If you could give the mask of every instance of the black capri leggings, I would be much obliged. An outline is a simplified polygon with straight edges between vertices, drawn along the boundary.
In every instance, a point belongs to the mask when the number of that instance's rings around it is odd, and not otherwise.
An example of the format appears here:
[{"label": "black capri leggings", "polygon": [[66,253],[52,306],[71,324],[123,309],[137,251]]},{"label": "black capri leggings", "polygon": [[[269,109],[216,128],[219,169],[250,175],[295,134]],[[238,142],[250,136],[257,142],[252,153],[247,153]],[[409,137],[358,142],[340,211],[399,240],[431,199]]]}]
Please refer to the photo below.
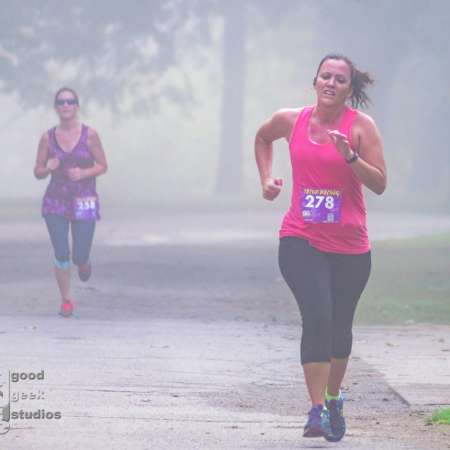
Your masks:
[{"label": "black capri leggings", "polygon": [[73,249],[72,256],[74,264],[78,266],[86,263],[89,259],[96,223],[95,221],[70,221],[64,217],[52,214],[44,217],[53,247],[56,261],[60,264],[68,263],[70,260],[69,233],[69,227],[71,228]]},{"label": "black capri leggings", "polygon": [[353,255],[322,252],[312,247],[306,240],[294,237],[285,237],[280,239],[279,252],[279,265],[282,275],[295,297],[299,307],[302,318],[301,361],[302,365],[313,362],[328,362],[332,358],[345,358],[350,355],[352,346],[352,325],[356,306],[369,278],[371,263],[371,252]]}]

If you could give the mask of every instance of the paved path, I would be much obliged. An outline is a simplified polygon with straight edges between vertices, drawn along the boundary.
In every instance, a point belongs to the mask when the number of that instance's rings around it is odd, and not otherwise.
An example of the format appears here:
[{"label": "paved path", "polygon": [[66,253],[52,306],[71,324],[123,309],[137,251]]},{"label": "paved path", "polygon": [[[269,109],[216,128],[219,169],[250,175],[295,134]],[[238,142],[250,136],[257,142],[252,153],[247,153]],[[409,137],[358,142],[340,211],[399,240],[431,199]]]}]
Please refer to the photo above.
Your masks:
[{"label": "paved path", "polygon": [[[284,211],[267,208],[267,210],[233,211],[180,211],[174,212],[146,210],[138,216],[134,210],[118,211],[114,210],[104,213],[104,219],[96,229],[96,243],[112,246],[143,246],[178,245],[208,245],[220,243],[235,243],[240,241],[267,242],[277,238],[277,233]],[[409,213],[383,213],[374,211],[368,215],[368,229],[372,240],[410,237],[450,232],[450,214],[431,214],[421,215]],[[47,232],[39,217],[38,209],[26,216],[13,220],[9,217],[5,217],[0,224],[0,241],[17,242],[40,242],[47,239]],[[33,216],[35,220],[29,221]]]},{"label": "paved path", "polygon": [[[148,449],[281,449],[338,447],[344,449],[408,449],[423,450],[445,448],[450,440],[450,431],[425,426],[425,416],[438,404],[448,404],[450,327],[410,326],[390,328],[358,328],[355,332],[355,347],[346,384],[348,435],[342,443],[333,445],[321,440],[305,440],[300,437],[308,405],[299,362],[299,316],[295,303],[281,280],[274,261],[278,214],[250,212],[244,213],[184,213],[135,219],[125,216],[103,221],[98,227],[93,280],[86,285],[73,283],[78,313],[69,321],[54,315],[58,299],[50,270],[51,258],[46,231],[41,221],[24,221],[7,218],[0,223],[0,239],[5,258],[0,261],[0,347],[2,351],[0,385],[8,372],[46,371],[42,381],[12,383],[12,411],[61,412],[62,419],[11,420],[11,430],[0,438],[0,450],[97,449],[143,450]],[[405,229],[414,234],[450,231],[449,217],[436,216],[417,221],[408,216],[378,215],[371,227],[375,238],[405,236]],[[17,398],[18,393],[44,395],[40,400]]]},{"label": "paved path", "polygon": [[[301,435],[307,403],[298,360],[298,331],[297,327],[223,321],[168,320],[132,321],[102,321],[78,318],[66,320],[56,317],[23,316],[18,318],[8,317],[1,327],[2,368],[17,373],[44,372],[44,380],[11,382],[11,409],[17,413],[44,410],[46,414],[61,413],[62,419],[12,420],[12,429],[0,438],[0,448],[7,450],[82,449],[227,449],[288,449],[303,448],[386,449],[425,449],[441,448],[445,436],[437,436],[422,425],[424,419],[410,416],[411,411],[388,387],[379,373],[366,363],[361,341],[352,363],[351,375],[346,383],[351,387],[347,394],[348,437],[341,444],[333,445],[321,440],[304,440]],[[358,336],[377,338],[375,330],[360,330]],[[42,394],[42,399],[20,399],[23,393]],[[420,433],[411,433],[411,425]]]},{"label": "paved path", "polygon": [[434,406],[445,405],[450,406],[450,326],[428,325],[419,325],[396,327],[369,327],[358,329],[354,351],[363,357],[365,361],[377,368],[383,375],[392,388],[407,402],[413,406]]}]

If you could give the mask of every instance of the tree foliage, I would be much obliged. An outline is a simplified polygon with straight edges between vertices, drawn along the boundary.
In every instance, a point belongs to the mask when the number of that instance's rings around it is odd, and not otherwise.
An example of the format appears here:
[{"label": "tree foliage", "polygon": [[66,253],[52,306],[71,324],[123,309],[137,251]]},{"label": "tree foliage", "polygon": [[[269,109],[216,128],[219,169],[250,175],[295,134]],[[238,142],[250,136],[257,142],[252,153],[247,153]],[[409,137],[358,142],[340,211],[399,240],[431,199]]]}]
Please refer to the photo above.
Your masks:
[{"label": "tree foliage", "polygon": [[15,91],[25,106],[34,106],[47,100],[56,87],[51,85],[52,71],[63,71],[85,94],[114,109],[125,90],[132,96],[137,108],[154,104],[162,97],[170,97],[181,102],[188,94],[188,90],[178,86],[161,86],[158,81],[163,74],[177,63],[179,31],[183,30],[184,48],[194,48],[211,42],[207,17],[217,9],[216,1],[184,0],[159,1],[155,0],[125,2],[118,0],[71,0],[63,2],[52,0],[8,0],[2,3],[3,12],[0,18],[0,69],[1,89],[5,92]]}]

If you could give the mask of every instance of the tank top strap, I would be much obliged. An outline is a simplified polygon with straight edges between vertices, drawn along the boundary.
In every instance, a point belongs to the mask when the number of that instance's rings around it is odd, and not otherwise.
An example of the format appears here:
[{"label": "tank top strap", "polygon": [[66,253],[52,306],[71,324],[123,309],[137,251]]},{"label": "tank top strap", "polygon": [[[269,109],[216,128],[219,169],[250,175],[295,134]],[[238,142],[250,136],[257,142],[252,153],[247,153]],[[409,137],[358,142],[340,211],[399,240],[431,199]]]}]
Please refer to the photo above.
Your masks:
[{"label": "tank top strap", "polygon": [[56,139],[56,126],[51,128],[48,131],[49,143],[49,147],[50,153],[54,155],[57,151],[59,147],[58,147]]},{"label": "tank top strap", "polygon": [[80,143],[84,145],[87,145],[88,135],[88,126],[84,124],[82,124],[82,128],[81,132]]},{"label": "tank top strap", "polygon": [[289,144],[292,144],[295,140],[296,136],[303,125],[309,118],[312,112],[313,108],[313,106],[306,106],[301,109],[301,110],[296,120],[289,140]]},{"label": "tank top strap", "polygon": [[343,116],[340,128],[340,131],[347,136],[351,147],[353,148],[352,135],[352,128],[357,115],[357,110],[349,107],[346,107],[346,109]]},{"label": "tank top strap", "polygon": [[54,143],[55,141],[55,133],[56,127],[53,127],[48,130],[48,135],[50,142]]}]

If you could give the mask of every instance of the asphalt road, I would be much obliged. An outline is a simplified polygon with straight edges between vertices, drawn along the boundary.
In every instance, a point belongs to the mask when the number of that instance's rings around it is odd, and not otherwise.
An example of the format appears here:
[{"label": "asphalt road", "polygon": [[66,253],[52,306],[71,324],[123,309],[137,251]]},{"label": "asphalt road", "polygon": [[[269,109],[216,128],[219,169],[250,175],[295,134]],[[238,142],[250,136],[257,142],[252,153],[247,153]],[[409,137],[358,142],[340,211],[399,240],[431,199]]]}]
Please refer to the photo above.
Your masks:
[{"label": "asphalt road", "polygon": [[[447,449],[450,434],[441,428],[427,427],[423,415],[429,411],[407,403],[393,389],[377,366],[379,360],[372,358],[376,347],[354,354],[345,384],[349,433],[343,442],[333,445],[321,440],[305,440],[300,437],[308,407],[299,361],[300,317],[295,303],[281,278],[276,264],[277,250],[275,219],[268,215],[244,215],[245,219],[231,227],[229,215],[208,215],[171,218],[165,228],[162,220],[120,218],[99,225],[92,257],[94,267],[93,278],[86,284],[74,281],[75,316],[69,320],[57,317],[58,297],[51,271],[51,253],[43,224],[37,221],[3,224],[1,238],[2,263],[0,279],[2,371],[46,370],[45,380],[12,385],[13,391],[45,391],[45,399],[34,403],[28,400],[11,404],[14,410],[39,407],[62,412],[61,421],[12,420],[10,432],[0,437],[1,450],[42,449],[234,449],[243,448],[266,449],[320,448],[337,447],[345,449]],[[355,339],[384,339],[383,331],[376,333],[362,329]]]}]

